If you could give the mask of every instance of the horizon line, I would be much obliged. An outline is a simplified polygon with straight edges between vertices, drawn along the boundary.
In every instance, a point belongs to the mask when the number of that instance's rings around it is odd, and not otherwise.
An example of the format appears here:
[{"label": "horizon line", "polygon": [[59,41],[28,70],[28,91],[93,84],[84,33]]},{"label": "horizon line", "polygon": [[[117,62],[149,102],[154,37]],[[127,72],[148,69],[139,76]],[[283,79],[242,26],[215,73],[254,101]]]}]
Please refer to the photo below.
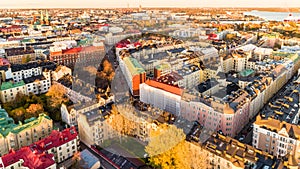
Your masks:
[{"label": "horizon line", "polygon": [[[66,7],[68,8],[64,7],[1,7],[0,5],[0,9],[127,9],[125,8],[132,9],[136,9],[140,8],[138,6],[136,7]],[[191,9],[208,8],[214,8],[214,9],[218,8],[222,8],[224,9],[228,8],[235,9],[233,8],[251,9],[255,8],[258,9],[275,9],[273,8],[282,9],[286,9],[286,7],[250,7],[215,7],[208,7],[210,6],[204,7],[182,7],[176,6],[172,7],[160,6],[156,6],[152,7],[141,7],[145,9],[160,8],[172,8],[187,9]],[[299,12],[300,10],[300,6],[298,7],[289,7],[289,9],[299,8]]]}]

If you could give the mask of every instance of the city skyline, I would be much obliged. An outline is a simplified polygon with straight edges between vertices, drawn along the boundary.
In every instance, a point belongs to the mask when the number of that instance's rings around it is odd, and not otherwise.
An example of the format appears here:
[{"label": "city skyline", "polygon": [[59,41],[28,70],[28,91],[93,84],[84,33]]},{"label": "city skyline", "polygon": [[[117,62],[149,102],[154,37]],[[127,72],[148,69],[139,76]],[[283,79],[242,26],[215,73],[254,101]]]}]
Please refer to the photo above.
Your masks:
[{"label": "city skyline", "polygon": [[67,0],[63,1],[57,0],[48,1],[32,0],[13,0],[9,1],[4,1],[0,2],[0,8],[67,8],[120,8],[133,7],[135,8],[141,5],[144,7],[233,7],[231,8],[240,7],[272,7],[291,8],[300,7],[300,1],[296,0],[273,0],[271,4],[269,0],[237,0],[233,1],[221,0],[204,0],[200,1],[196,0],[173,0],[175,1],[163,0],[164,1],[158,0],[149,1],[143,0],[130,0],[122,1],[112,0],[108,2],[103,0],[96,1],[94,0],[85,0],[83,5],[83,0],[71,0],[73,1]]}]

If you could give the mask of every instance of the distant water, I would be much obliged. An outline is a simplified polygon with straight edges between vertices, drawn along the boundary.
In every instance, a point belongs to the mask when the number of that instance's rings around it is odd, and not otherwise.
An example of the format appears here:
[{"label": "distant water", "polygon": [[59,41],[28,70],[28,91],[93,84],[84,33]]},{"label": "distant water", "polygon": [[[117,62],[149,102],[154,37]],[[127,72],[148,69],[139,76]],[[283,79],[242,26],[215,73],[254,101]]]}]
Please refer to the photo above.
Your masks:
[{"label": "distant water", "polygon": [[[262,18],[263,19],[270,21],[283,21],[290,13],[288,12],[272,12],[260,11],[255,10],[248,12],[244,12],[244,15],[250,15]],[[300,13],[291,13],[294,17],[300,17]]]}]

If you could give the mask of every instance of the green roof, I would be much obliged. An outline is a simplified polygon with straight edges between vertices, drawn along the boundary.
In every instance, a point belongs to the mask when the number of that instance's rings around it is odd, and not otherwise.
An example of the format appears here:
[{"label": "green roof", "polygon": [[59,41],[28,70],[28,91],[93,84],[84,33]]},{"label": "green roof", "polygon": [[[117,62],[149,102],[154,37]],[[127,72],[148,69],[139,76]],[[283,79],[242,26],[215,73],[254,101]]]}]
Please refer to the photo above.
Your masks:
[{"label": "green roof", "polygon": [[20,121],[19,124],[15,124],[13,119],[9,117],[7,113],[4,109],[0,109],[0,137],[5,137],[10,133],[14,133],[16,134],[28,128],[34,127],[39,124],[41,123],[42,119],[46,118],[50,120],[51,120],[51,118],[45,114],[40,114],[38,118],[33,117],[29,119],[26,119],[24,124],[23,125]]},{"label": "green roof", "polygon": [[24,124],[20,124],[11,131],[12,133],[16,133],[16,134],[28,128],[34,127],[39,124],[41,123],[42,119],[46,118],[49,119],[51,118],[47,116],[47,115],[43,113],[38,115],[40,116],[37,118],[33,117],[29,119],[26,119],[24,122]]},{"label": "green roof", "polygon": [[293,56],[294,54],[295,56],[295,53],[281,52],[274,51],[272,54],[274,56],[287,57],[289,58]]},{"label": "green roof", "polygon": [[274,56],[278,56],[291,59],[295,64],[299,59],[300,55],[296,53],[282,52],[273,52],[272,55]]},{"label": "green roof", "polygon": [[244,77],[246,77],[252,74],[253,72],[254,74],[254,70],[250,69],[245,69],[245,70],[240,72],[240,75]]},{"label": "green roof", "polygon": [[18,125],[14,124],[14,120],[8,116],[7,112],[3,109],[0,109],[0,135],[4,136],[4,137],[8,135],[9,131],[10,133],[12,129]]},{"label": "green roof", "polygon": [[138,74],[145,73],[145,70],[144,69],[137,59],[130,57],[126,57],[123,59],[127,67],[132,75],[136,75]]},{"label": "green roof", "polygon": [[5,90],[13,88],[18,87],[25,85],[24,81],[22,80],[23,81],[12,83],[14,82],[8,81],[10,82],[3,82],[1,86],[1,90]]},{"label": "green roof", "polygon": [[162,70],[171,68],[169,67],[171,66],[167,63],[163,63],[159,65],[158,64],[155,68],[158,70]]}]

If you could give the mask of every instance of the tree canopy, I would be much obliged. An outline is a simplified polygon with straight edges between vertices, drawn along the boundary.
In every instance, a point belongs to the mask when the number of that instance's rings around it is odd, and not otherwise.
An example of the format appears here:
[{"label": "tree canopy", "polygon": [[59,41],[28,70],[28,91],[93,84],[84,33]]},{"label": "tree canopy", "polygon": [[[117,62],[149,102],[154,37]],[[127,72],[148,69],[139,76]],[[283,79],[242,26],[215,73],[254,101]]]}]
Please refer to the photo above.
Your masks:
[{"label": "tree canopy", "polygon": [[156,168],[169,169],[178,169],[176,168],[185,169],[192,169],[205,168],[207,167],[206,160],[206,153],[202,150],[200,146],[193,145],[193,144],[185,140],[185,135],[182,129],[179,129],[175,126],[171,125],[169,126],[165,125],[161,125],[157,131],[151,132],[151,136],[149,144],[146,147],[147,154],[148,152],[150,165]]}]

